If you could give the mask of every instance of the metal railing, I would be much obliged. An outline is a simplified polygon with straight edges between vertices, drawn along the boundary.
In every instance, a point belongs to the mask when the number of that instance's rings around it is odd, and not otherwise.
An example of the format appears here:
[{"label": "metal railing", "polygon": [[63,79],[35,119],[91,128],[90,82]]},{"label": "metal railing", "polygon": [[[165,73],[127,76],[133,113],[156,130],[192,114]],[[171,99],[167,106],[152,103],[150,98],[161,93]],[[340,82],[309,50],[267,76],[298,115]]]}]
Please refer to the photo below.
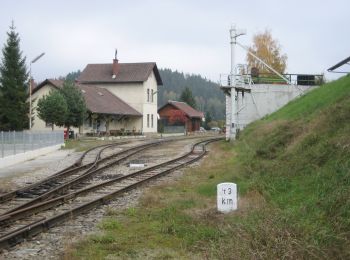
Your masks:
[{"label": "metal railing", "polygon": [[[281,85],[288,84],[284,80],[275,75],[271,73],[262,73],[258,75],[255,75],[243,73],[244,74],[235,74],[236,79],[236,83],[240,85],[245,84],[251,84],[251,83],[255,85],[260,84],[283,84]],[[292,84],[297,85],[307,85],[311,86],[316,85],[323,85],[324,81],[323,75],[319,74],[283,74],[284,77],[289,80]],[[230,83],[233,82],[233,76],[228,74],[220,74],[220,86],[230,86]]]},{"label": "metal railing", "polygon": [[0,131],[0,158],[21,153],[55,145],[62,144],[64,143],[64,136],[63,131],[34,131],[36,132],[28,131],[12,131],[6,132]]}]

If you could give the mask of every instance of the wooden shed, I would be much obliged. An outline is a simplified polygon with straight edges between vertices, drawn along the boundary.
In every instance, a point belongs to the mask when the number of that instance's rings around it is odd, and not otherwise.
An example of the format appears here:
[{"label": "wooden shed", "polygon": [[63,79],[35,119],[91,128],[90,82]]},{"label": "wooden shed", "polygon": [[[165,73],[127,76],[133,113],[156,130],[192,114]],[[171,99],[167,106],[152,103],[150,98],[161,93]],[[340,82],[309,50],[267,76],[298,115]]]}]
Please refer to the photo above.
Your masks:
[{"label": "wooden shed", "polygon": [[165,105],[158,109],[158,113],[160,118],[161,123],[166,126],[184,126],[187,132],[199,131],[201,121],[204,117],[203,112],[197,110],[190,106],[185,102],[173,101],[168,101]]}]

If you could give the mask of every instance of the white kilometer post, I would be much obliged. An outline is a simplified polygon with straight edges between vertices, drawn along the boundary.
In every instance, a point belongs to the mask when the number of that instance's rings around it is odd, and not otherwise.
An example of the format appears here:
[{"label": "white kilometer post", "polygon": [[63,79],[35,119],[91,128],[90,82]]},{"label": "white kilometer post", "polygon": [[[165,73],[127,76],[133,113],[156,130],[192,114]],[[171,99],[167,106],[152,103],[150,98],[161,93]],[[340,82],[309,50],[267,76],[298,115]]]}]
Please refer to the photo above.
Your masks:
[{"label": "white kilometer post", "polygon": [[234,183],[221,183],[217,185],[217,207],[218,211],[225,213],[227,213],[231,211],[236,210],[238,206],[237,203],[237,185]]}]

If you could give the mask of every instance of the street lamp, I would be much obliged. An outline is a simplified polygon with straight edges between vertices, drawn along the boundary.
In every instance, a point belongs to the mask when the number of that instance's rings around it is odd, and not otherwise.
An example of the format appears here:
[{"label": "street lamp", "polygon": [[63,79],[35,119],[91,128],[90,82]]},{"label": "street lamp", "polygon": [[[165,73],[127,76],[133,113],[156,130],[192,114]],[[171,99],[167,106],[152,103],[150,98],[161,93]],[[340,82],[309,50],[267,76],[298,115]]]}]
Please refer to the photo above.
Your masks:
[{"label": "street lamp", "polygon": [[39,55],[30,62],[29,79],[29,130],[31,130],[32,126],[32,97],[31,99],[32,93],[32,82],[31,67],[32,63],[34,63],[39,60],[39,59],[45,55],[45,53],[42,53]]}]

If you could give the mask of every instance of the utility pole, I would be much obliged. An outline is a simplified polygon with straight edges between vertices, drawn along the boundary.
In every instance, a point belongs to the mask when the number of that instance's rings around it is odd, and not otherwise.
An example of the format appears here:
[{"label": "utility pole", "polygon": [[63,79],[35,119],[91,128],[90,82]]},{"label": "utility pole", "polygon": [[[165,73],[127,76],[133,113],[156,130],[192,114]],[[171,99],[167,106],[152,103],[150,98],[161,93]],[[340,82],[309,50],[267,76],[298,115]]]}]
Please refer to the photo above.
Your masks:
[{"label": "utility pole", "polygon": [[29,79],[29,130],[31,130],[32,126],[32,86],[32,71],[31,66],[32,68],[32,63],[34,63],[40,59],[41,57],[45,55],[45,53],[42,53],[39,55],[30,62]]},{"label": "utility pole", "polygon": [[238,114],[238,103],[239,105],[238,98],[238,94],[235,89],[236,85],[236,74],[235,53],[235,46],[237,43],[237,37],[238,37],[247,33],[243,30],[237,30],[235,25],[233,25],[230,30],[230,34],[231,54],[231,69],[229,79],[229,85],[231,89],[231,111],[230,140],[235,140],[236,138],[237,130],[239,129]]}]

